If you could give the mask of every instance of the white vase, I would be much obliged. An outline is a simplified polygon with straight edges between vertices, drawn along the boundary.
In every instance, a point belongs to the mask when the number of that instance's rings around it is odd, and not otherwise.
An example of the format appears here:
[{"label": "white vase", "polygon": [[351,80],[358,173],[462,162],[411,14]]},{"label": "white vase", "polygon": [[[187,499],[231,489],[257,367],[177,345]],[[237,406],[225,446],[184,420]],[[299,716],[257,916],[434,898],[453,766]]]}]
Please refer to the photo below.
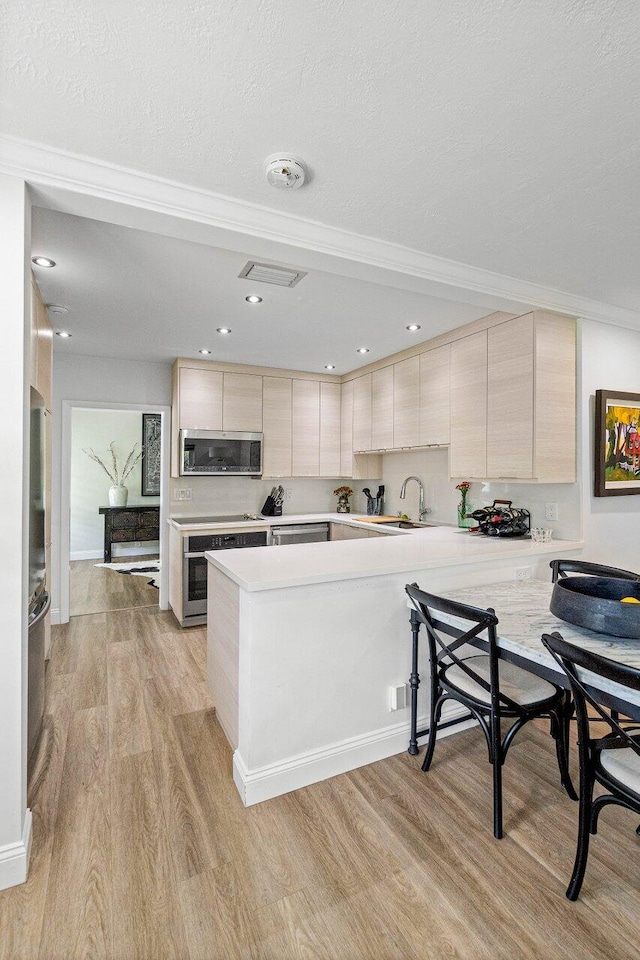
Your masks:
[{"label": "white vase", "polygon": [[124,507],[127,505],[128,493],[128,488],[122,484],[111,485],[109,489],[109,504],[113,507]]}]

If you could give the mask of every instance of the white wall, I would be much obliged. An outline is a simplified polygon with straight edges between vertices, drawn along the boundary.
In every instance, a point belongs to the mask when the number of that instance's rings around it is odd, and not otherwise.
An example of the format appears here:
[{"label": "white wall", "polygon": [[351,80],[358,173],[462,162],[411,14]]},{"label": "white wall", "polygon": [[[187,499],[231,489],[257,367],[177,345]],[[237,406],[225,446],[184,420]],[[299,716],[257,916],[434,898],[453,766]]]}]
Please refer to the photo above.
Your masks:
[{"label": "white wall", "polygon": [[[128,453],[135,446],[140,451],[142,435],[142,413],[134,411],[73,408],[72,414],[71,481],[70,550],[71,559],[101,558],[103,554],[104,530],[104,516],[99,514],[99,507],[108,506],[108,493],[110,481],[99,465],[88,458],[84,450],[92,448],[111,470],[109,444],[114,440],[119,468],[123,466]],[[142,497],[141,491],[142,465],[139,461],[125,482],[129,492],[128,504],[154,505],[159,503],[159,497]],[[156,540],[137,548],[127,544],[113,545],[113,556],[156,552],[160,544]]]},{"label": "white wall", "polygon": [[581,404],[579,422],[580,471],[582,480],[583,523],[585,544],[585,558],[595,560],[640,572],[640,495],[597,498],[593,496],[594,432],[594,397],[596,389],[617,390],[640,393],[640,333],[591,321],[580,321],[579,327],[581,366]]},{"label": "white wall", "polygon": [[0,853],[0,888],[20,883],[26,878],[31,831],[31,816],[27,808],[26,783],[27,683],[27,602],[28,510],[24,509],[28,498],[30,323],[29,259],[30,249],[30,201],[24,180],[0,174],[0,261],[2,265],[2,282],[0,286],[0,313],[3,335],[0,357],[0,400],[2,404],[0,476],[0,496],[4,507],[0,559],[2,638],[0,646]]},{"label": "white wall", "polygon": [[170,405],[171,379],[171,365],[90,357],[68,354],[65,349],[69,343],[55,344],[53,379],[53,466],[52,489],[52,580],[51,584],[53,612],[54,618],[60,607],[60,506],[61,486],[62,412],[64,400],[73,401],[140,404],[145,406]]}]

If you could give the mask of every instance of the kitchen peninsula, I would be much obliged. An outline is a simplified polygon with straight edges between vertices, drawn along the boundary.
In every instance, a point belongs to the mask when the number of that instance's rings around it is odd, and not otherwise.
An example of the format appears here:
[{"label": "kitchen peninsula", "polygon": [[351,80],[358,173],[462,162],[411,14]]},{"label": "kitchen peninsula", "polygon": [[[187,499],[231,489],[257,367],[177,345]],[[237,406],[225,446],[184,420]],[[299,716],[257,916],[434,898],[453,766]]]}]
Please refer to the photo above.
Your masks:
[{"label": "kitchen peninsula", "polygon": [[[514,579],[516,575],[550,579],[549,561],[556,556],[569,557],[580,554],[582,543],[562,540],[540,545],[523,538],[507,540],[479,536],[456,528],[440,526],[335,542],[208,553],[208,676],[218,718],[234,750],[233,776],[244,803],[249,805],[403,751],[408,744],[409,708],[390,712],[390,688],[408,682],[411,646],[404,585],[414,581],[434,593]],[[340,515],[322,514],[312,516],[358,528],[366,525]],[[426,715],[426,689],[420,690],[419,723]],[[442,719],[453,719],[460,712],[454,703]]]}]

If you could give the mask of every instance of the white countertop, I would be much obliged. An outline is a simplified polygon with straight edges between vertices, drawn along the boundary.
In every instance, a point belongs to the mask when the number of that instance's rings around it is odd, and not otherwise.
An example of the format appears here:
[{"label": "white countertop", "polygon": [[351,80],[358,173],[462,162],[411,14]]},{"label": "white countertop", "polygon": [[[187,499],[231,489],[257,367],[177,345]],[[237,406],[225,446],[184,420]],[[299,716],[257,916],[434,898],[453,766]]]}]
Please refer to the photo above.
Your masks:
[{"label": "white countertop", "polygon": [[[206,559],[246,591],[260,591],[308,584],[378,576],[406,571],[471,565],[493,560],[525,560],[543,556],[560,556],[582,549],[583,542],[556,540],[546,544],[536,544],[525,538],[502,539],[486,537],[453,527],[443,526],[413,530],[394,530],[394,536],[235,550],[206,552]],[[269,519],[270,523],[334,520],[372,529],[372,524],[358,522],[343,514],[313,514],[303,516]],[[254,526],[264,528],[264,521],[256,521]]]},{"label": "white countertop", "polygon": [[169,518],[168,523],[176,529],[186,533],[197,531],[223,532],[230,529],[253,530],[263,530],[271,526],[277,526],[307,523],[337,522],[364,529],[372,530],[384,528],[382,532],[392,534],[403,534],[414,531],[401,530],[381,524],[358,521],[359,514],[329,513],[312,513],[308,514],[261,517],[256,520],[231,521],[223,523],[214,523],[210,521],[189,523],[187,517],[179,517]]}]

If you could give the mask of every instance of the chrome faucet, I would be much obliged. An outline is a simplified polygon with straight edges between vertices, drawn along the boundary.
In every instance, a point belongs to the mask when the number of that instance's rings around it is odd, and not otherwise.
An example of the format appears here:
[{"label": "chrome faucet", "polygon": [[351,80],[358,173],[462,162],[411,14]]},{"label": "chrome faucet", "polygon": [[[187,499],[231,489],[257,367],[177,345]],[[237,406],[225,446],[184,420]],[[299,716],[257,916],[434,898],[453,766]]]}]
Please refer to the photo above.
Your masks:
[{"label": "chrome faucet", "polygon": [[424,495],[425,497],[423,481],[416,476],[409,476],[404,481],[401,488],[400,499],[405,499],[406,495],[406,489],[407,483],[411,480],[416,481],[419,487],[419,521],[423,521],[425,515],[430,512],[430,508],[425,507],[425,502]]}]

